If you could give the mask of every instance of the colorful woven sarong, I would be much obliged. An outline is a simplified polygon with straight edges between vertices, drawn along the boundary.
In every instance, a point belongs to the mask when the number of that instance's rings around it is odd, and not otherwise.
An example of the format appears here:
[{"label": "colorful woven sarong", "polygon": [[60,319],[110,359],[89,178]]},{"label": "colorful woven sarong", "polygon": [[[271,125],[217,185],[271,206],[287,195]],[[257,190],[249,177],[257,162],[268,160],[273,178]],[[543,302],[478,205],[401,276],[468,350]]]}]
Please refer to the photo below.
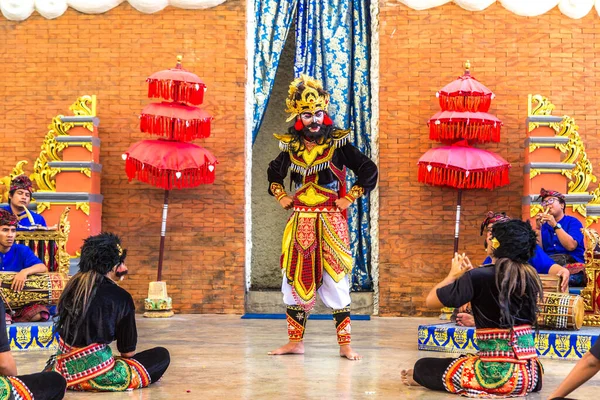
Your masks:
[{"label": "colorful woven sarong", "polygon": [[53,370],[63,375],[67,382],[67,388],[71,390],[86,391],[112,391],[116,392],[147,387],[151,382],[150,376],[142,364],[131,358],[114,357],[110,346],[103,344],[93,344],[83,348],[69,347],[61,339],[59,343],[59,349],[56,355]]},{"label": "colorful woven sarong", "polygon": [[471,397],[515,397],[524,396],[533,391],[541,377],[538,373],[538,365],[541,372],[541,364],[538,363],[531,326],[523,325],[511,329],[476,329],[477,344],[480,350],[477,355],[469,355],[460,357],[451,363],[444,373],[444,385],[447,391]]},{"label": "colorful woven sarong", "polygon": [[288,221],[283,236],[282,247],[281,266],[285,271],[288,283],[292,286],[292,292],[298,305],[307,311],[312,310],[316,300],[316,292],[322,284],[323,270],[331,276],[336,283],[352,271],[352,257],[349,245],[349,237],[346,219],[336,206],[335,201],[338,197],[337,193],[311,182],[304,185],[296,191],[294,199],[294,212]]},{"label": "colorful woven sarong", "polygon": [[33,400],[33,395],[27,387],[19,378],[13,377],[2,376],[0,379],[0,400]]}]

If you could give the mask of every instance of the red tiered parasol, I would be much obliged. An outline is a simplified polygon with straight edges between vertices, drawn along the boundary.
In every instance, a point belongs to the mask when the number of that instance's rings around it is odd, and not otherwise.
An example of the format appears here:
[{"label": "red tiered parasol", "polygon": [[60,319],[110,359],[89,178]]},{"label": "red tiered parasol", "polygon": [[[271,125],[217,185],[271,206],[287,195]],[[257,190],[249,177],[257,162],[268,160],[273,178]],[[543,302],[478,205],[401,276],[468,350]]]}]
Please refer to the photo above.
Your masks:
[{"label": "red tiered parasol", "polygon": [[426,152],[418,161],[418,181],[424,183],[439,186],[448,186],[458,189],[455,230],[454,252],[458,251],[462,189],[492,189],[508,184],[510,164],[501,157],[491,152],[470,147],[469,143],[480,142],[499,141],[502,122],[494,116],[487,113],[494,95],[490,90],[470,75],[470,62],[466,61],[464,75],[443,88],[437,95],[442,109],[429,120],[430,139],[446,142],[455,143],[451,145],[432,149]]},{"label": "red tiered parasol", "polygon": [[183,142],[198,138],[204,138],[210,136],[210,124],[213,118],[198,107],[189,106],[183,103],[201,105],[206,87],[197,75],[182,69],[181,56],[178,56],[176,68],[157,72],[148,78],[148,96],[162,98],[173,102],[152,103],[144,108],[140,117],[140,128],[142,132],[163,136],[168,139],[144,140],[133,144],[123,156],[126,173],[130,181],[134,178],[165,190],[158,266],[157,281],[161,281],[169,195],[170,190],[196,187],[201,184],[214,183],[217,159],[207,150],[197,145]]},{"label": "red tiered parasol", "polygon": [[433,140],[445,142],[449,142],[462,139],[483,143],[488,142],[499,142],[500,138],[500,131],[503,124],[498,118],[493,115],[484,112],[456,111],[441,111],[433,115],[428,122],[430,133],[429,137]]},{"label": "red tiered parasol", "polygon": [[163,102],[161,103],[152,103],[143,108],[140,118],[140,128],[142,132],[163,136],[168,139],[176,139],[186,141],[190,141],[199,138],[205,138],[210,136],[210,123],[213,119],[208,113],[197,107],[174,103]]}]

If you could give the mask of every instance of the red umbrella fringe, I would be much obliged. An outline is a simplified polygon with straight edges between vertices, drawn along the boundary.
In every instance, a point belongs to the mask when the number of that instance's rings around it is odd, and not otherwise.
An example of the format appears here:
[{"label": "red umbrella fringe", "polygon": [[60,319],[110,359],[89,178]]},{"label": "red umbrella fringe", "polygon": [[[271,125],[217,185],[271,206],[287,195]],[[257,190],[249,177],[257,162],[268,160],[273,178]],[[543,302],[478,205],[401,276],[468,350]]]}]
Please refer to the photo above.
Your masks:
[{"label": "red umbrella fringe", "polygon": [[[422,183],[438,186],[448,186],[459,189],[492,189],[502,186],[509,184],[509,166],[507,165],[486,170],[476,171],[470,171],[468,177],[465,170],[450,167],[433,165],[424,163],[420,163],[418,173],[418,181]],[[431,171],[428,170],[427,166],[431,166]]]},{"label": "red umbrella fringe", "polygon": [[146,114],[142,114],[140,118],[140,131],[147,133],[162,136],[169,139],[183,141],[190,141],[199,138],[206,138],[210,136],[210,127],[212,118],[187,120],[176,118]]},{"label": "red umbrella fringe", "polygon": [[205,84],[167,80],[147,79],[148,85],[148,98],[161,98],[167,100],[189,103],[195,105],[202,105],[205,88]]},{"label": "red umbrella fringe", "polygon": [[496,123],[496,127],[492,124],[481,124],[475,120],[468,123],[465,121],[459,121],[447,122],[439,121],[441,123],[429,122],[430,133],[429,138],[433,140],[446,142],[460,139],[464,139],[481,143],[494,142],[500,142],[501,123]]},{"label": "red umbrella fringe", "polygon": [[464,95],[452,96],[448,94],[439,93],[439,102],[440,106],[443,111],[457,111],[462,112],[466,111],[475,112],[487,112],[491,105],[491,100],[492,94],[476,96],[472,95]]},{"label": "red umbrella fringe", "polygon": [[[216,167],[211,172],[208,168],[208,164],[203,165],[199,168],[195,169],[187,169],[179,171],[160,169],[147,164],[142,164],[139,160],[129,157],[126,161],[125,168],[129,181],[135,178],[140,181],[166,190],[189,188],[197,187],[201,184],[209,184],[214,183]],[[176,173],[181,172],[180,178],[177,178]]]}]

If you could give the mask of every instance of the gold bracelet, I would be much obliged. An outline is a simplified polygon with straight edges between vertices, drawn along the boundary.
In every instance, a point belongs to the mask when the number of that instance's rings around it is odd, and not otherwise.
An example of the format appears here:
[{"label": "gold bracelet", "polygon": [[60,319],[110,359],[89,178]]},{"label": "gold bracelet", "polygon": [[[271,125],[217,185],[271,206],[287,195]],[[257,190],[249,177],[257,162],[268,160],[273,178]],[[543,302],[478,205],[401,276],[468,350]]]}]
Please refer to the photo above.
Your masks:
[{"label": "gold bracelet", "polygon": [[276,182],[272,182],[274,183],[271,183],[270,188],[271,192],[278,201],[282,198],[286,196],[287,196],[287,194],[284,189],[282,185]]},{"label": "gold bracelet", "polygon": [[358,185],[354,185],[351,189],[344,197],[345,198],[351,202],[353,202],[364,194],[364,188]]}]

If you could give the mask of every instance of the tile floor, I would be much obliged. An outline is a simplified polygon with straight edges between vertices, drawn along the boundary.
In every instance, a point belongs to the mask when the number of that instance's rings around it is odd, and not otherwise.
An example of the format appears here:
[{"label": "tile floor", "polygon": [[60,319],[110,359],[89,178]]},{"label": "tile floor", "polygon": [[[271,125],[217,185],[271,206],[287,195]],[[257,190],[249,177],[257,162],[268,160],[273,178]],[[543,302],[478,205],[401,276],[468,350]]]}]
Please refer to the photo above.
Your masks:
[{"label": "tile floor", "polygon": [[[443,353],[417,351],[417,328],[419,324],[433,323],[438,320],[431,318],[373,318],[369,321],[353,321],[353,347],[363,355],[363,360],[354,362],[338,357],[333,320],[309,320],[305,340],[306,355],[286,356],[268,356],[267,352],[287,342],[285,320],[245,320],[233,315],[177,315],[172,318],[159,320],[138,318],[139,350],[161,345],[171,351],[171,366],[161,381],[146,389],[125,393],[67,393],[66,399],[129,399],[152,400],[175,399],[432,399],[459,399],[454,395],[432,392],[422,388],[408,388],[401,385],[399,378],[399,369],[411,367],[418,358],[448,356]],[[543,360],[545,368],[544,388],[541,393],[532,395],[527,399],[545,399],[571,369],[576,362],[555,360]],[[40,371],[49,355],[45,350],[19,353],[14,353],[20,373],[25,374]],[[591,399],[600,397],[600,375],[572,394],[572,398]]]}]

